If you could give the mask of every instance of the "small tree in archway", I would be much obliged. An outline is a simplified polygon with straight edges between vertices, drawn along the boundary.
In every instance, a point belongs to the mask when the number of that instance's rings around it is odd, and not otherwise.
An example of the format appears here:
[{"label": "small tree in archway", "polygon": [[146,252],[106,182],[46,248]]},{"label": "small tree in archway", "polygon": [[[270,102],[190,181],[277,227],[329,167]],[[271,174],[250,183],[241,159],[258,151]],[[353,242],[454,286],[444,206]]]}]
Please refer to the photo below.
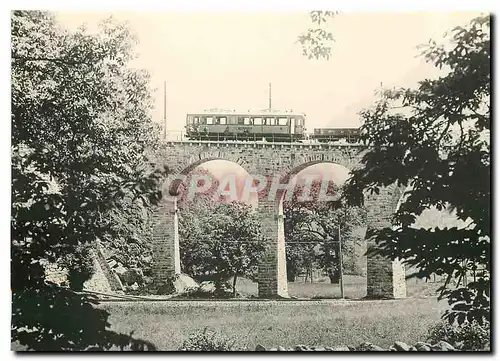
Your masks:
[{"label": "small tree in archway", "polygon": [[332,283],[338,283],[340,277],[339,262],[340,258],[339,245],[339,231],[340,231],[343,255],[350,259],[355,258],[355,245],[362,241],[356,230],[365,223],[365,213],[363,209],[358,207],[344,207],[340,200],[327,200],[322,197],[322,193],[331,198],[338,193],[339,189],[333,182],[329,181],[325,192],[321,191],[322,181],[314,181],[310,187],[303,185],[297,185],[294,189],[292,200],[284,202],[286,247],[287,255],[287,267],[289,280],[294,280],[295,273],[313,260],[318,267],[326,271]]},{"label": "small tree in archway", "polygon": [[236,284],[238,276],[244,276],[255,278],[259,260],[265,250],[265,240],[261,232],[261,225],[256,213],[252,210],[251,206],[237,202],[230,203],[218,203],[206,204],[200,203],[195,207],[186,210],[181,222],[181,238],[180,242],[182,263],[184,271],[196,278],[213,280],[218,291],[224,291],[225,283],[232,277],[232,296],[236,297]]},{"label": "small tree in archway", "polygon": [[178,207],[183,211],[195,207],[199,207],[202,205],[209,206],[214,204],[221,199],[217,196],[219,185],[219,183],[215,176],[209,171],[203,168],[197,168],[191,172],[179,186],[177,190],[177,195]]},{"label": "small tree in archway", "polygon": [[[238,276],[244,276],[255,278],[259,260],[265,249],[265,241],[261,231],[261,224],[259,218],[250,205],[240,202],[227,202],[226,198],[220,196],[219,182],[208,170],[199,168],[194,172],[179,186],[180,232],[180,251],[182,267],[184,272],[199,280],[210,280],[214,281],[218,293],[223,295],[227,280],[232,279],[232,296],[236,297],[236,284]],[[196,186],[207,190],[194,195],[189,193],[189,186]]]}]

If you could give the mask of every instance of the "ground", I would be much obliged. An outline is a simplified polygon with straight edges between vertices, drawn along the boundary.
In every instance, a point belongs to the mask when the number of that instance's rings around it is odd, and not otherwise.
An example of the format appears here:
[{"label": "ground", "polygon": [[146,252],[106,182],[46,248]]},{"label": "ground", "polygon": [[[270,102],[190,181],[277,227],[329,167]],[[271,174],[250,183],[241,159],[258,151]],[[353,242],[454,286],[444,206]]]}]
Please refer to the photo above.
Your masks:
[{"label": "ground", "polygon": [[110,322],[114,330],[128,333],[134,330],[134,336],[154,343],[159,350],[177,350],[189,335],[206,327],[234,338],[236,347],[254,350],[257,343],[269,347],[283,346],[288,347],[299,344],[333,346],[348,345],[358,345],[363,342],[368,341],[383,347],[389,347],[395,341],[401,341],[412,344],[426,339],[428,327],[438,321],[445,305],[437,302],[435,298],[414,299],[375,301],[353,301],[331,300],[297,301],[176,301],[141,303],[109,303],[101,305],[111,313]]},{"label": "ground", "polygon": [[[300,344],[329,346],[358,345],[363,342],[371,342],[382,347],[388,347],[396,341],[401,341],[412,344],[426,339],[429,327],[437,322],[448,305],[444,302],[438,302],[434,291],[439,283],[407,281],[408,298],[399,300],[383,300],[373,301],[360,299],[366,294],[366,281],[363,277],[346,276],[345,287],[346,300],[335,299],[268,301],[255,299],[222,301],[195,301],[191,300],[143,302],[104,302],[99,306],[109,311],[111,328],[116,331],[126,333],[133,332],[133,336],[151,342],[160,350],[166,351],[177,350],[190,334],[208,327],[212,330],[223,333],[234,340],[237,347],[254,350],[257,343],[269,348],[279,346],[290,347]],[[340,294],[339,287],[328,283],[312,283],[294,282],[289,284],[290,295],[300,298],[304,297],[338,298]],[[238,291],[246,296],[257,295],[257,285],[243,278],[238,284]],[[24,350],[21,346],[12,344],[13,350]]]},{"label": "ground", "polygon": [[[358,299],[364,296],[366,287],[362,277],[347,276],[345,294],[359,300],[262,301],[254,300],[228,301],[170,301],[142,303],[104,303],[100,306],[111,312],[110,322],[114,330],[126,333],[134,332],[134,336],[154,343],[159,350],[176,350],[189,335],[208,326],[212,330],[221,332],[234,339],[239,348],[246,347],[252,351],[258,343],[268,347],[282,346],[287,347],[299,344],[332,346],[355,345],[367,341],[387,348],[397,340],[412,344],[426,339],[429,327],[438,321],[447,304],[443,302],[438,302],[435,296],[430,296],[439,284],[408,281],[409,298],[400,300],[371,301]],[[340,293],[337,285],[332,285],[327,283],[309,284],[295,282],[289,284],[290,295],[297,297],[337,297]],[[256,284],[243,280],[238,287],[240,292],[247,295],[257,293]]]},{"label": "ground", "polygon": [[[289,296],[299,298],[340,298],[341,294],[340,288],[338,284],[331,284],[326,276],[324,279],[312,283],[298,282],[289,282],[288,285]],[[348,299],[360,299],[366,296],[366,277],[345,275],[344,278],[344,297]],[[436,290],[440,287],[440,283],[428,282],[412,279],[407,281],[407,297],[423,297],[436,295]],[[247,279],[238,278],[237,282],[237,289],[239,293],[246,297],[258,295],[258,284]]]}]

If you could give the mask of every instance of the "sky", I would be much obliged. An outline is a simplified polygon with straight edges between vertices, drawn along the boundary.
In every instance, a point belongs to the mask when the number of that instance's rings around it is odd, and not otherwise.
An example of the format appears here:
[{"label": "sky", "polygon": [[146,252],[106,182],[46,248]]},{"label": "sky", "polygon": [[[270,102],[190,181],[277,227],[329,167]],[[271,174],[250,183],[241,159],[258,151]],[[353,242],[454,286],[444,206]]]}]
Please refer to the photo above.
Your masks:
[{"label": "sky", "polygon": [[148,70],[151,76],[151,87],[156,89],[154,119],[163,122],[163,82],[167,81],[167,126],[170,140],[178,137],[184,126],[186,113],[212,108],[239,109],[265,109],[268,105],[268,84],[272,82],[272,108],[292,110],[307,114],[306,126],[308,131],[321,127],[356,127],[360,125],[358,111],[372,105],[376,98],[374,92],[382,86],[414,86],[420,79],[439,76],[439,71],[418,57],[417,45],[427,43],[432,38],[439,41],[447,31],[458,25],[463,25],[479,13],[341,13],[329,22],[328,27],[335,39],[330,60],[309,60],[303,56],[296,38],[311,26],[309,15],[305,13],[270,12],[264,13],[246,12],[179,12],[175,13],[131,12],[100,13],[84,12],[62,12],[57,15],[61,25],[73,30],[84,23],[92,30],[98,22],[112,15],[118,21],[126,21],[139,41],[135,50],[138,56],[130,66]]}]

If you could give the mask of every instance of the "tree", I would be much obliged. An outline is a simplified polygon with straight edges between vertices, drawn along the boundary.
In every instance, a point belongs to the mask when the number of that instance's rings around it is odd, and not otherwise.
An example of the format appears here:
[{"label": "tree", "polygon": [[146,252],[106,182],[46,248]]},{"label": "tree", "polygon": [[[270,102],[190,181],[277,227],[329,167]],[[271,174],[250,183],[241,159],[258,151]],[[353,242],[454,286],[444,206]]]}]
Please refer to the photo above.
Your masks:
[{"label": "tree", "polygon": [[[379,246],[371,251],[387,257],[403,259],[405,263],[419,269],[415,276],[424,277],[433,273],[446,276],[446,283],[441,289],[440,298],[447,298],[451,308],[443,315],[451,322],[482,321],[490,319],[490,241],[491,233],[490,210],[490,71],[490,16],[484,16],[472,20],[468,26],[454,28],[443,46],[431,40],[422,53],[426,60],[445,70],[439,78],[422,80],[416,89],[395,89],[382,91],[379,102],[372,109],[361,111],[363,137],[371,146],[362,161],[363,167],[353,172],[344,194],[350,204],[362,204],[364,192],[379,192],[380,188],[396,183],[402,187],[407,187],[399,208],[394,215],[394,227],[375,231],[371,236]],[[425,229],[415,226],[415,220],[425,210],[433,207],[454,212],[466,227]],[[449,287],[450,280],[455,277],[463,279],[469,272],[475,275],[472,281],[455,289]]]},{"label": "tree", "polygon": [[178,202],[178,207],[181,212],[187,211],[191,208],[213,207],[218,202],[224,201],[224,197],[220,195],[219,182],[215,176],[208,170],[204,168],[197,168],[189,173],[185,180],[181,182],[176,190]]},{"label": "tree", "polygon": [[339,12],[335,11],[324,11],[316,10],[310,12],[310,18],[315,27],[309,28],[307,32],[302,34],[298,38],[298,42],[301,43],[303,55],[308,57],[308,59],[324,59],[329,60],[331,53],[331,43],[334,42],[333,34],[324,27],[328,24],[328,20],[336,16]]},{"label": "tree", "polygon": [[214,279],[217,290],[223,290],[224,284],[231,276],[233,280],[232,285],[233,298],[236,296],[236,284],[238,276],[255,277],[257,265],[265,249],[265,240],[261,233],[261,225],[257,214],[253,211],[251,206],[237,202],[227,203],[215,202],[209,205],[202,203],[184,210],[180,219],[180,240],[181,262],[186,273],[198,278],[210,278]]},{"label": "tree", "polygon": [[[299,183],[294,189],[294,193],[290,201],[284,202],[285,224],[285,232],[287,252],[287,270],[290,265],[291,270],[289,274],[293,277],[293,272],[315,261],[318,266],[326,271],[332,283],[339,283],[340,274],[339,226],[341,238],[343,255],[351,259],[355,257],[354,246],[361,241],[355,230],[365,223],[365,213],[363,209],[356,207],[344,207],[340,200],[330,200],[322,199],[322,181],[313,181],[310,187]],[[339,189],[331,180],[327,185],[325,195],[332,197],[338,193]]]},{"label": "tree", "polygon": [[[150,118],[151,103],[147,73],[126,68],[132,57],[133,39],[125,26],[104,22],[98,35],[90,35],[83,28],[74,33],[60,29],[51,13],[36,11],[13,11],[11,25],[12,45],[11,49],[12,87],[12,191],[11,242],[12,339],[34,350],[71,350],[108,349],[114,346],[124,347],[131,343],[133,349],[155,348],[149,343],[109,330],[108,312],[94,307],[95,299],[81,292],[84,282],[92,273],[89,250],[97,241],[118,238],[133,240],[141,230],[126,224],[131,220],[146,227],[143,216],[161,199],[160,183],[167,170],[155,168],[152,159],[159,146],[158,128]],[[48,261],[69,268],[69,288],[63,288],[45,281],[43,263]]]},{"label": "tree", "polygon": [[301,270],[305,269],[307,270],[311,268],[314,262],[314,249],[317,244],[318,243],[306,241],[300,226],[304,220],[308,215],[308,210],[299,202],[284,202],[284,225],[287,271],[287,280],[291,282],[295,281],[297,276]]}]

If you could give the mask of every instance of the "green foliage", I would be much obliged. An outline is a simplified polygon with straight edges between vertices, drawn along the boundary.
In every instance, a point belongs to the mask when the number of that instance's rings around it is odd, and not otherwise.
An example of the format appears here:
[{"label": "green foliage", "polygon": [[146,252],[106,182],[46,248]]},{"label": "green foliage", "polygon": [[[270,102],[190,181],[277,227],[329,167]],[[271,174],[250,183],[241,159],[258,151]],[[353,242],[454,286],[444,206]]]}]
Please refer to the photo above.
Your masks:
[{"label": "green foliage", "polygon": [[[149,233],[142,238],[136,241],[130,241],[125,238],[121,238],[113,239],[108,242],[101,242],[101,246],[107,250],[112,251],[107,253],[123,265],[128,271],[125,275],[119,277],[125,286],[130,286],[136,282],[140,287],[148,286],[152,281],[152,263],[153,257],[152,244]],[[141,289],[138,293],[147,293],[145,289]],[[132,289],[127,289],[127,292],[132,292]]]},{"label": "green foliage", "polygon": [[[379,192],[380,187],[395,184],[408,187],[393,220],[394,227],[375,231],[370,235],[379,245],[372,251],[384,256],[403,259],[405,263],[418,269],[417,277],[429,276],[433,273],[447,278],[446,284],[441,290],[441,297],[446,297],[451,307],[445,314],[450,322],[477,321],[481,323],[490,318],[490,238],[491,234],[490,207],[490,118],[491,114],[490,95],[490,16],[473,19],[468,26],[454,28],[446,46],[439,46],[432,40],[423,53],[427,60],[448,71],[440,78],[422,80],[416,89],[404,89],[384,90],[375,108],[361,111],[363,137],[371,146],[362,161],[365,166],[354,171],[344,194],[349,204],[363,204],[363,194],[367,192]],[[454,212],[465,225],[461,227],[426,229],[415,227],[415,220],[425,210],[432,207]],[[466,285],[450,290],[450,279],[455,278],[464,279],[467,274],[475,274]]]},{"label": "green foliage", "polygon": [[12,340],[17,341],[33,350],[42,351],[99,351],[108,350],[113,347],[121,350],[150,351],[155,351],[155,346],[149,342],[135,339],[128,335],[108,331],[110,325],[107,320],[110,314],[106,311],[93,306],[98,302],[94,297],[76,293],[70,289],[62,288],[52,284],[48,284],[42,287],[26,287],[19,291],[13,292],[13,325],[24,325],[24,327],[14,328],[12,332]]},{"label": "green foliage", "polygon": [[[184,341],[192,334],[208,326],[210,330],[218,330],[236,339],[235,347],[239,350],[254,350],[257,343],[267,347],[280,345],[287,346],[300,344],[333,346],[346,345],[358,345],[366,340],[387,349],[396,340],[412,345],[426,339],[428,326],[439,320],[436,310],[436,300],[431,298],[408,298],[391,303],[390,307],[384,302],[350,302],[346,304],[337,302],[311,302],[306,307],[297,307],[296,302],[249,302],[236,308],[234,302],[200,302],[183,305],[181,313],[179,306],[170,302],[104,302],[101,307],[111,313],[114,327],[126,330],[137,326],[136,332],[146,339],[153,341],[160,351],[179,350]],[[365,292],[366,286],[361,286],[361,292]],[[163,328],[157,325],[169,325]]]},{"label": "green foliage", "polygon": [[238,351],[234,346],[235,342],[236,341],[226,336],[212,331],[208,331],[208,327],[205,327],[203,331],[199,331],[189,335],[188,339],[184,341],[182,345],[179,349],[181,351],[210,351],[214,352],[219,351]]},{"label": "green foliage", "polygon": [[[139,269],[144,276],[137,280],[138,285],[142,288],[148,284],[152,279],[152,260],[153,258],[151,224],[150,210],[140,197],[133,199],[127,196],[122,199],[115,201],[115,207],[109,212],[107,224],[113,232],[107,234],[103,234],[99,241],[100,248],[106,250],[106,258],[113,257],[125,267],[129,270],[134,269]],[[122,277],[122,282],[126,285],[131,285]],[[147,290],[141,290],[140,293],[144,293]]]},{"label": "green foliage", "polygon": [[[294,277],[294,272],[312,265],[316,265],[327,272],[332,283],[337,283],[340,275],[339,229],[341,237],[343,260],[353,260],[356,256],[353,247],[363,241],[355,231],[366,222],[366,215],[363,209],[356,207],[343,207],[340,201],[334,201],[321,198],[321,182],[316,181],[312,183],[310,188],[306,189],[306,185],[296,185],[291,201],[284,201],[286,247],[287,261],[287,269],[290,279]],[[333,182],[329,182],[326,193],[331,198],[340,190]],[[306,194],[310,195],[310,200],[302,200],[301,196]]]},{"label": "green foliage", "polygon": [[[187,211],[188,213],[192,209],[213,207],[218,202],[223,200],[222,196],[219,193],[219,182],[212,173],[203,168],[197,168],[191,171],[184,181],[180,183],[177,189],[178,199],[178,206],[181,212]],[[205,187],[205,181],[209,185],[208,189],[202,192],[198,190]],[[197,193],[193,193],[195,189]]]},{"label": "green foliage", "polygon": [[490,347],[490,322],[485,322],[482,326],[475,321],[471,322],[472,323],[467,322],[461,325],[452,325],[447,322],[440,322],[431,327],[429,331],[428,342],[436,343],[442,340],[447,342],[456,348],[463,351],[475,351],[489,349]]},{"label": "green foliage", "polygon": [[332,18],[339,13],[335,11],[321,11],[318,10],[310,12],[311,21],[316,26],[313,28],[309,28],[307,32],[300,35],[298,41],[302,47],[303,55],[311,59],[324,59],[329,60],[331,53],[331,43],[335,41],[331,32],[324,28],[328,23],[329,18]]},{"label": "green foliage", "polygon": [[58,264],[68,270],[68,277],[69,287],[73,290],[82,292],[84,283],[86,281],[91,277],[94,271],[91,252],[92,244],[88,243],[84,243],[82,244],[78,244],[74,249],[72,253],[63,254]]},{"label": "green foliage", "polygon": [[[121,336],[106,329],[107,315],[95,309],[90,298],[76,293],[91,274],[90,246],[99,240],[108,240],[121,237],[127,241],[137,239],[135,227],[129,227],[131,218],[141,224],[142,217],[160,198],[159,186],[166,170],[154,169],[151,159],[159,144],[157,128],[149,117],[151,103],[147,73],[126,68],[132,57],[133,39],[125,26],[104,22],[98,35],[90,35],[83,28],[74,33],[60,29],[51,13],[36,11],[13,11],[11,24],[12,46],[11,50],[12,100],[12,171],[11,262],[12,272],[11,285],[13,296],[12,338],[34,350],[47,350],[100,348],[106,349]],[[42,263],[47,261],[69,268],[70,289],[61,289],[45,283]]]},{"label": "green foliage", "polygon": [[261,222],[251,206],[239,202],[225,203],[214,201],[208,201],[204,197],[199,203],[195,200],[189,202],[189,208],[185,204],[181,207],[183,211],[180,217],[180,225],[179,229],[181,261],[183,269],[187,273],[196,278],[203,277],[214,280],[217,288],[222,291],[225,283],[231,276],[233,279],[233,296],[236,295],[235,285],[237,276],[247,276],[253,279],[256,275],[258,263],[265,249],[265,240],[261,232]]}]

